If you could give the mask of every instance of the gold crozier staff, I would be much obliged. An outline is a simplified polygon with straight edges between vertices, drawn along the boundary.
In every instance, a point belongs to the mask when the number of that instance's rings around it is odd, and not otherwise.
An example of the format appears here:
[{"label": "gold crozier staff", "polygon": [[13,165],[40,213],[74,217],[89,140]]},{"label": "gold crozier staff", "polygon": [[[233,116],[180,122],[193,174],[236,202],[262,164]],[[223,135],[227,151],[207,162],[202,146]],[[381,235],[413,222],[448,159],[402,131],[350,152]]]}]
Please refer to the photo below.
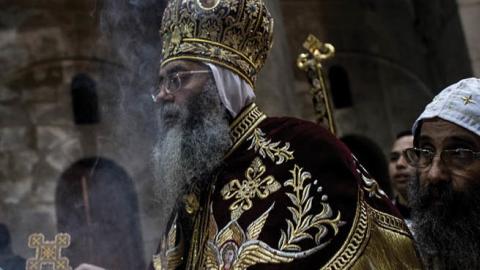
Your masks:
[{"label": "gold crozier staff", "polygon": [[334,134],[336,134],[336,129],[334,121],[331,101],[329,88],[326,85],[326,81],[322,65],[322,61],[334,56],[335,50],[331,44],[321,42],[314,36],[310,34],[302,46],[309,52],[300,54],[297,60],[297,65],[301,70],[306,71],[309,82],[311,85],[310,92],[312,95],[313,105],[317,123],[327,126],[330,131]]}]

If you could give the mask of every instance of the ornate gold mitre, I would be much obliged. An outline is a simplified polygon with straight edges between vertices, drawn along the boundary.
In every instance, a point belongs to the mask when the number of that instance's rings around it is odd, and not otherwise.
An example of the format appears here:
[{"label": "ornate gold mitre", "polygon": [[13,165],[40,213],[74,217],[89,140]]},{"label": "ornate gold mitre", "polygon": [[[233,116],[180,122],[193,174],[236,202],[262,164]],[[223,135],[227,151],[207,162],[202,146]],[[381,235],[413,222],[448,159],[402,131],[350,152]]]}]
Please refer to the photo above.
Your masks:
[{"label": "ornate gold mitre", "polygon": [[228,68],[243,78],[254,88],[257,74],[264,64],[272,44],[273,32],[273,19],[262,0],[170,0],[163,16],[162,27],[160,33],[163,39],[162,66],[171,61],[179,59],[198,60],[213,63]]}]

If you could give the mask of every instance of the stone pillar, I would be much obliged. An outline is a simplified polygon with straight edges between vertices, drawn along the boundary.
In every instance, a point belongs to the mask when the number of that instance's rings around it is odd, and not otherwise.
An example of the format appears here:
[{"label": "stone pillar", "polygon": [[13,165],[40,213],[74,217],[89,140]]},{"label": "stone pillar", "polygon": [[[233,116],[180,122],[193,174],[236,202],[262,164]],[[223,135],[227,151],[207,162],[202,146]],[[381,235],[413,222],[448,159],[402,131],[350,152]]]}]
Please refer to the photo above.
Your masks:
[{"label": "stone pillar", "polygon": [[269,116],[282,116],[286,115],[293,116],[300,116],[301,99],[294,89],[294,80],[295,56],[290,55],[290,52],[285,29],[283,16],[280,7],[279,0],[265,0],[266,5],[274,18],[274,39],[273,46],[264,68],[260,73],[256,87],[257,103]]},{"label": "stone pillar", "polygon": [[464,32],[468,48],[470,59],[475,77],[480,77],[480,33],[478,30],[478,25],[480,25],[480,0],[457,0],[460,17]]}]

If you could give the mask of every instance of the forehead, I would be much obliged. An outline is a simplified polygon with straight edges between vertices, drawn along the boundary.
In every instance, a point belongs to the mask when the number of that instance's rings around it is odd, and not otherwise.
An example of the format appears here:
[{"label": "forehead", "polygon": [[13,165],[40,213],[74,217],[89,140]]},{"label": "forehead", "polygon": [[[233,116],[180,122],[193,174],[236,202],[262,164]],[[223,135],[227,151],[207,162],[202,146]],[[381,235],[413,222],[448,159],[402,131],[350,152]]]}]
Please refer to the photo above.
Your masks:
[{"label": "forehead", "polygon": [[413,135],[405,135],[407,136],[403,136],[395,140],[395,141],[392,146],[392,151],[402,150],[413,147]]},{"label": "forehead", "polygon": [[458,125],[448,121],[438,118],[433,119],[425,120],[422,125],[420,133],[420,141],[427,140],[435,142],[440,143],[459,140],[460,141],[468,141],[474,143],[478,146],[480,146],[480,137],[474,133]]},{"label": "forehead", "polygon": [[205,68],[206,65],[200,62],[188,60],[174,60],[170,62],[169,62],[160,68],[159,73],[160,75],[174,72],[183,71],[190,71]]}]

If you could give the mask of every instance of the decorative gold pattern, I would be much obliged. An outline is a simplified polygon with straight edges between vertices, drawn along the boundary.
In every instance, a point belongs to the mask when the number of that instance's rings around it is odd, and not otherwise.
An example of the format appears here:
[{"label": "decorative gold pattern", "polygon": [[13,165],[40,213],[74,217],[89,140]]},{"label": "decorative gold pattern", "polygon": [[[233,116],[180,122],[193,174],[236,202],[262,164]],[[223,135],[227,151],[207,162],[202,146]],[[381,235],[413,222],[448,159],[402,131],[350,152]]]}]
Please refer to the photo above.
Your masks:
[{"label": "decorative gold pattern", "polygon": [[155,270],[174,270],[182,264],[183,258],[183,239],[179,239],[177,244],[177,216],[175,216],[174,220],[167,235],[167,238],[162,240],[160,252],[159,254],[153,255],[153,265]]},{"label": "decorative gold pattern", "polygon": [[[188,258],[186,266],[184,269],[201,269],[205,251],[206,253],[207,240],[209,229],[210,224],[209,223],[211,210],[210,206],[211,198],[213,191],[214,186],[210,185],[207,195],[207,200],[203,200],[202,207],[199,208],[199,210],[193,219],[194,222],[193,227],[193,232],[191,237],[191,241],[190,247],[188,253]],[[216,179],[212,182],[215,183]]]},{"label": "decorative gold pattern", "polygon": [[411,237],[411,235],[408,228],[402,219],[395,217],[377,210],[371,207],[369,208],[371,208],[369,212],[370,212],[373,218],[373,219],[379,226],[391,231],[393,231],[406,236]]},{"label": "decorative gold pattern", "polygon": [[[292,214],[294,220],[287,220],[287,234],[282,229],[278,247],[282,250],[295,251],[301,251],[301,247],[297,244],[301,241],[307,239],[314,239],[317,246],[321,246],[323,238],[326,236],[329,227],[333,229],[335,236],[338,232],[338,227],[344,223],[340,220],[341,215],[339,211],[334,219],[333,216],[333,210],[326,201],[326,196],[322,201],[322,211],[318,214],[314,215],[309,213],[312,209],[312,205],[314,197],[310,195],[311,183],[305,184],[311,177],[310,173],[295,165],[293,170],[290,171],[293,177],[284,183],[285,187],[291,186],[294,193],[286,193],[295,207],[287,207]],[[315,228],[317,232],[314,237],[306,231]]]},{"label": "decorative gold pattern", "polygon": [[227,157],[243,143],[244,141],[262,121],[266,119],[267,116],[262,112],[259,109],[255,103],[251,103],[240,115],[238,115],[235,119],[230,126],[230,135],[232,139],[232,146],[226,155]]},{"label": "decorative gold pattern", "polygon": [[282,253],[272,248],[265,243],[257,240],[261,232],[270,212],[274,208],[274,203],[271,207],[253,222],[249,225],[246,234],[236,220],[231,220],[219,233],[216,222],[212,213],[210,216],[210,232],[207,247],[204,268],[210,270],[218,270],[229,269],[242,270],[254,265],[261,263],[281,263],[292,261],[294,258],[290,256],[282,256]]},{"label": "decorative gold pattern", "polygon": [[475,100],[474,102],[473,97],[471,94],[470,96],[466,96],[462,97],[463,102],[464,100],[464,105],[473,104],[475,104]]},{"label": "decorative gold pattern", "polygon": [[290,145],[287,141],[282,148],[279,146],[280,142],[272,142],[266,139],[265,135],[260,128],[256,128],[253,133],[248,139],[251,143],[248,150],[252,149],[259,154],[264,158],[267,156],[274,162],[279,165],[286,161],[294,159],[293,155],[294,151],[289,151]]},{"label": "decorative gold pattern", "polygon": [[351,230],[344,244],[341,248],[336,254],[321,270],[334,270],[349,269],[353,265],[356,260],[361,254],[367,243],[366,241],[369,237],[370,230],[369,229],[370,226],[368,220],[367,208],[366,204],[363,199],[363,193],[360,189],[357,205],[355,217]]},{"label": "decorative gold pattern", "polygon": [[250,166],[245,173],[245,177],[246,179],[241,182],[237,179],[232,180],[222,188],[221,193],[224,200],[235,198],[235,201],[230,205],[229,209],[231,212],[231,216],[232,220],[238,219],[243,213],[251,208],[253,204],[251,199],[257,198],[264,199],[281,188],[281,184],[272,176],[263,177],[266,170],[266,168],[259,157],[255,158]]},{"label": "decorative gold pattern", "polygon": [[334,120],[332,107],[331,94],[327,86],[325,75],[322,65],[322,61],[334,56],[335,52],[335,48],[330,44],[321,42],[314,35],[310,34],[302,46],[309,52],[300,54],[297,59],[297,67],[307,73],[307,77],[311,86],[310,90],[317,123],[325,125],[334,134],[336,134],[336,128]]},{"label": "decorative gold pattern", "polygon": [[[375,209],[369,205],[364,199],[363,191],[359,189],[359,193],[355,218],[348,236],[342,247],[321,270],[361,269],[370,268],[374,265],[380,269],[419,269],[420,265],[418,259],[415,254],[411,235],[403,221],[396,217],[387,214]],[[394,261],[385,262],[386,257],[386,253],[397,253],[397,255],[393,255]],[[393,245],[400,251],[388,249]]]},{"label": "decorative gold pattern", "polygon": [[29,236],[28,240],[28,244],[29,248],[34,248],[36,249],[34,258],[29,258],[26,263],[26,270],[40,270],[44,267],[50,266],[52,270],[70,270],[72,269],[69,263],[69,259],[61,256],[62,249],[70,246],[70,235],[65,233],[57,234],[54,241],[45,241],[45,235],[37,233]]},{"label": "decorative gold pattern", "polygon": [[217,6],[220,1],[221,0],[197,0],[197,2],[201,8],[206,9],[204,10],[209,10],[213,9]]},{"label": "decorative gold pattern", "polygon": [[362,179],[362,187],[368,194],[370,198],[374,197],[378,198],[387,197],[386,193],[382,190],[376,180],[370,177],[369,173],[367,171],[360,163],[356,157],[352,154],[357,170]]},{"label": "decorative gold pattern", "polygon": [[309,256],[321,249],[325,246],[323,245],[307,250],[298,252],[287,252],[275,249],[262,241],[258,240],[258,238],[268,217],[274,206],[273,203],[269,209],[248,226],[246,233],[241,227],[235,219],[231,221],[218,233],[217,223],[211,213],[210,220],[209,234],[205,256],[204,268],[210,270],[226,270],[230,269],[239,270],[243,270],[257,264],[263,264],[268,263],[273,264],[286,263]]},{"label": "decorative gold pattern", "polygon": [[163,270],[162,267],[162,263],[161,256],[159,254],[155,254],[154,256],[153,254],[153,266],[155,270]]},{"label": "decorative gold pattern", "polygon": [[198,210],[200,206],[199,203],[197,196],[193,193],[191,193],[184,196],[185,209],[187,213],[191,215],[195,214]]},{"label": "decorative gold pattern", "polygon": [[[289,262],[309,256],[329,245],[330,241],[322,241],[327,234],[329,227],[333,229],[333,235],[338,234],[339,226],[344,225],[340,218],[340,211],[334,219],[332,209],[326,201],[326,195],[322,197],[322,208],[319,214],[311,214],[314,197],[310,195],[311,184],[306,182],[312,177],[310,173],[295,165],[294,169],[290,171],[293,177],[284,183],[284,187],[292,187],[293,193],[285,193],[293,203],[293,207],[287,207],[293,216],[293,221],[287,219],[287,231],[281,230],[281,238],[276,249],[258,239],[268,218],[269,214],[273,210],[274,204],[258,218],[248,226],[245,232],[234,217],[219,233],[212,209],[210,217],[207,246],[204,265],[205,269],[234,269],[242,270],[254,265],[266,263],[276,264]],[[299,242],[309,239],[314,240],[316,245],[313,249],[302,250]],[[228,193],[233,196],[232,190],[229,186],[221,191],[222,195]],[[316,229],[317,233],[313,236],[312,229]]]},{"label": "decorative gold pattern", "polygon": [[259,70],[263,67],[272,44],[273,30],[273,19],[263,2],[259,0],[170,0],[163,16],[162,27],[160,31],[163,41],[162,60],[162,66],[176,59],[188,59],[206,61],[221,65],[235,72],[243,78],[253,87]]}]

